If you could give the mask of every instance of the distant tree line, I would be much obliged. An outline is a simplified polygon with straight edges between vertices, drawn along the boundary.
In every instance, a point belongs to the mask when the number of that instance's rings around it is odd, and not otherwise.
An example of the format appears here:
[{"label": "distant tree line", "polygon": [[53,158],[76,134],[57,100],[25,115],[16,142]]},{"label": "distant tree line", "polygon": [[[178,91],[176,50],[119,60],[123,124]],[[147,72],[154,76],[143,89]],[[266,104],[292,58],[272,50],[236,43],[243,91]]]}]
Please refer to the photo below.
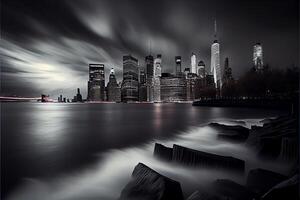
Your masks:
[{"label": "distant tree line", "polygon": [[270,69],[267,67],[263,72],[257,72],[252,69],[247,72],[237,80],[232,79],[223,83],[221,92],[216,90],[213,86],[200,89],[199,93],[199,97],[209,98],[213,98],[217,96],[224,98],[239,98],[243,97],[252,98],[288,98],[294,95],[299,93],[299,67],[291,67],[284,70],[280,69]]}]

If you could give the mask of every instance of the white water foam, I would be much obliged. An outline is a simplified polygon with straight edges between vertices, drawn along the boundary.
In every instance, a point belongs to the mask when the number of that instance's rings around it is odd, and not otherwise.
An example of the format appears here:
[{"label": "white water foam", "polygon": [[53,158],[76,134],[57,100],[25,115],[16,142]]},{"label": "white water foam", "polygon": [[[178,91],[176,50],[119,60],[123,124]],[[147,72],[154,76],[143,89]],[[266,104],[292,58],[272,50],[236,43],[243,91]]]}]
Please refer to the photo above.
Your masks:
[{"label": "white water foam", "polygon": [[[224,171],[200,168],[189,168],[171,163],[166,162],[156,159],[153,155],[154,143],[158,142],[170,147],[174,144],[180,145],[199,150],[226,156],[231,156],[242,159],[254,166],[261,162],[256,159],[252,151],[246,148],[244,145],[231,143],[226,141],[217,140],[217,131],[207,126],[201,127],[192,127],[188,130],[169,140],[159,140],[153,141],[135,148],[127,148],[120,150],[111,150],[104,153],[100,154],[99,162],[92,167],[78,172],[49,180],[24,179],[24,184],[11,195],[9,196],[8,200],[75,200],[79,199],[90,200],[95,199],[108,200],[117,199],[124,187],[130,179],[134,167],[140,162],[145,164],[162,174],[180,182],[184,192],[189,194],[200,187],[205,187],[206,185],[219,178],[228,178],[240,183],[245,181],[244,177],[239,177]],[[223,123],[229,123],[234,124],[233,120],[224,120]],[[253,123],[258,123],[259,120],[252,120]]]}]

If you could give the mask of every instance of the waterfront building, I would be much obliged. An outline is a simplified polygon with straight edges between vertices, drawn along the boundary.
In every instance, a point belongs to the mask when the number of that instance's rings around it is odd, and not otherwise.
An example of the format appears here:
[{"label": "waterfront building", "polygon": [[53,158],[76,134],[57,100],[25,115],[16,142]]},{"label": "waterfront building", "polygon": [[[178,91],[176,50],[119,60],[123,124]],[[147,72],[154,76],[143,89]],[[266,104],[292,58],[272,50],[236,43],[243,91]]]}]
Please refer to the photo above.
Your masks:
[{"label": "waterfront building", "polygon": [[190,68],[185,68],[184,71],[185,77],[187,77],[190,72]]},{"label": "waterfront building", "polygon": [[197,73],[196,70],[197,65],[196,60],[196,56],[193,52],[191,58],[191,73],[197,74],[195,73]]},{"label": "waterfront building", "polygon": [[162,71],[161,62],[162,64],[162,58],[161,54],[158,54],[154,61],[154,70],[153,87],[153,101],[156,102],[160,102],[161,100],[160,82]]},{"label": "waterfront building", "polygon": [[205,65],[203,61],[201,61],[203,60],[199,61],[197,69],[197,73],[198,77],[203,78],[205,78],[206,74]]},{"label": "waterfront building", "polygon": [[154,77],[161,77],[162,69],[161,65],[162,61],[162,57],[161,54],[158,54],[154,61]]},{"label": "waterfront building", "polygon": [[206,78],[206,87],[210,87],[215,86],[214,81],[214,76],[213,75],[207,74],[205,80]]},{"label": "waterfront building", "polygon": [[104,64],[89,64],[89,73],[88,90],[88,94],[87,99],[90,101],[104,101],[105,99],[105,81]]},{"label": "waterfront building", "polygon": [[58,98],[58,102],[63,102],[63,98],[61,94]]},{"label": "waterfront building", "polygon": [[181,65],[182,59],[181,61],[181,56],[175,56],[175,61],[176,65],[175,72],[176,75],[180,75],[182,71],[181,70]]},{"label": "waterfront building", "polygon": [[142,83],[142,85],[146,83],[146,74],[144,69],[140,69],[140,80],[139,81],[141,85]]},{"label": "waterfront building", "polygon": [[232,74],[232,70],[229,66],[229,61],[228,57],[226,57],[224,67],[223,80],[223,84],[227,83],[232,80],[233,80]]},{"label": "waterfront building", "polygon": [[214,79],[215,87],[219,90],[221,89],[222,85],[222,77],[221,73],[220,58],[220,45],[217,39],[217,25],[215,20],[215,31],[214,38],[215,38],[211,47],[211,72],[214,77]]},{"label": "waterfront building", "polygon": [[146,76],[146,74],[144,69],[140,69],[140,75],[139,90],[139,100],[140,102],[144,102],[147,101],[147,90],[146,79],[147,81]]},{"label": "waterfront building", "polygon": [[146,84],[140,84],[139,89],[139,101],[142,102],[146,102],[147,100],[147,88]]},{"label": "waterfront building", "polygon": [[154,59],[152,55],[149,55],[145,57],[146,69],[146,77],[149,78],[153,78],[154,74]]},{"label": "waterfront building", "polygon": [[196,87],[195,88],[197,79],[199,79],[196,73],[188,73],[186,79],[186,85],[187,93],[186,91],[187,96],[187,100],[189,101],[193,101],[195,99]]},{"label": "waterfront building", "polygon": [[121,98],[122,102],[138,101],[139,97],[139,89],[138,76],[139,72],[138,67],[138,59],[137,59],[130,55],[125,55],[127,56],[123,56],[123,80],[121,88]]},{"label": "waterfront building", "polygon": [[184,76],[175,76],[168,73],[162,73],[161,80],[161,101],[166,102],[173,102],[186,101],[186,96],[187,98],[186,91],[187,93],[186,85],[186,81]]},{"label": "waterfront building", "polygon": [[73,97],[72,102],[82,102],[83,101],[82,96],[80,93],[80,88],[77,88],[77,94]]},{"label": "waterfront building", "polygon": [[260,43],[256,43],[253,48],[253,59],[254,69],[258,72],[262,72],[263,70],[263,52],[262,45]]},{"label": "waterfront building", "polygon": [[145,57],[146,73],[146,78],[147,96],[147,101],[152,102],[154,98],[154,70],[154,59],[152,55],[149,55]]},{"label": "waterfront building", "polygon": [[109,81],[107,85],[107,100],[111,102],[120,102],[121,100],[121,88],[119,84],[117,82],[114,69],[113,67],[110,72],[109,79]]}]

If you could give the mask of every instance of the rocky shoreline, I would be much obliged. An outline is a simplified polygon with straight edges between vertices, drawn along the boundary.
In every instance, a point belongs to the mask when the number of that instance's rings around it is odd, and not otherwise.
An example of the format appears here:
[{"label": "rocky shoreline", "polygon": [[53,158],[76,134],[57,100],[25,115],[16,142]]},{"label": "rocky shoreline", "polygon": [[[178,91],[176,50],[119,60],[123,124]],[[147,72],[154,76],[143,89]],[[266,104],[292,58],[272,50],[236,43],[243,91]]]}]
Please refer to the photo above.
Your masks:
[{"label": "rocky shoreline", "polygon": [[245,184],[240,184],[228,179],[220,179],[212,180],[212,184],[208,186],[205,189],[201,188],[185,196],[180,183],[165,176],[154,170],[142,163],[138,163],[133,171],[131,181],[123,188],[119,200],[220,200],[252,200],[287,199],[291,200],[299,198],[298,164],[299,156],[298,118],[294,116],[284,116],[274,119],[267,119],[262,121],[263,127],[253,126],[249,129],[239,125],[232,126],[213,123],[208,125],[216,130],[221,130],[216,139],[223,140],[243,144],[254,151],[257,157],[271,161],[281,162],[290,166],[287,174],[281,174],[268,169],[256,168],[251,169],[246,174],[245,169],[246,161],[230,156],[225,156],[197,150],[175,144],[171,147],[167,147],[162,144],[155,143],[153,154],[156,158],[175,165],[179,165],[194,168],[205,167],[246,176],[246,180]]}]

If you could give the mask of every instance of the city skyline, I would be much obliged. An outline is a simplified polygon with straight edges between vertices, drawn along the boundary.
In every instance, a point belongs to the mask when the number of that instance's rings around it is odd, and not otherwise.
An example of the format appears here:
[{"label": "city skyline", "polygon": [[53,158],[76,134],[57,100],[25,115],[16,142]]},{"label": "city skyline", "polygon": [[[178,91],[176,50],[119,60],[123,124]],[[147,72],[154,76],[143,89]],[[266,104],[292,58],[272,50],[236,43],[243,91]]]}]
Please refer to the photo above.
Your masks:
[{"label": "city skyline", "polygon": [[[89,1],[84,4],[76,1],[72,2],[59,1],[46,2],[42,1],[33,3],[16,3],[16,1],[3,2],[2,42],[0,51],[3,59],[1,70],[2,94],[12,94],[28,96],[35,96],[44,92],[52,96],[62,93],[72,97],[74,93],[74,88],[81,88],[83,96],[86,96],[88,64],[93,63],[105,63],[105,77],[109,77],[110,68],[114,68],[118,83],[122,78],[122,56],[130,53],[141,61],[149,54],[149,41],[151,41],[151,55],[163,54],[162,72],[173,72],[174,66],[174,57],[178,55],[182,57],[182,70],[190,66],[191,52],[195,53],[198,61],[203,60],[206,66],[210,66],[210,47],[213,40],[214,18],[218,19],[218,35],[220,43],[220,62],[222,70],[225,57],[229,57],[234,77],[238,77],[252,67],[253,61],[253,45],[258,42],[262,44],[264,51],[264,63],[276,68],[282,68],[291,65],[297,65],[298,47],[297,7],[298,1],[290,1],[285,3],[277,1],[264,1],[259,4],[255,1],[247,2],[230,1],[226,3],[219,1],[212,2],[192,1],[188,4],[181,1],[169,1],[146,3],[142,4],[136,1],[129,1],[116,6],[116,3]],[[153,12],[155,5],[159,5],[163,11],[156,16],[149,15]],[[233,12],[238,13],[239,19],[235,19]],[[22,25],[20,17],[26,22],[26,26]],[[144,67],[144,63],[140,61],[139,65]],[[243,14],[246,8],[248,13]],[[58,17],[61,21],[57,22]]]}]

